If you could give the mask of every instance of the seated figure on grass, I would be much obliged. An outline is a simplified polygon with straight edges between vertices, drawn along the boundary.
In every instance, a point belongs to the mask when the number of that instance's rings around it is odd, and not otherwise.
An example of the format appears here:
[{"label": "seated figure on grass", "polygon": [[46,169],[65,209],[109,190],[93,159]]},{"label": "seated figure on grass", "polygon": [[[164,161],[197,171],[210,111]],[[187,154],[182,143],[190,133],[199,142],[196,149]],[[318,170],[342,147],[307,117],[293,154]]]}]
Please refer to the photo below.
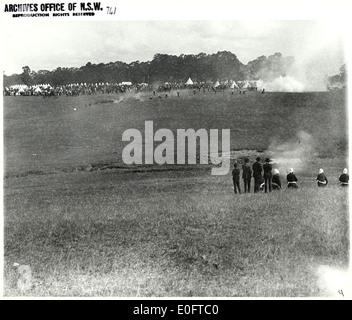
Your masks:
[{"label": "seated figure on grass", "polygon": [[298,189],[297,180],[298,182],[298,180],[295,174],[294,175],[294,171],[293,168],[291,168],[288,175],[287,176],[287,188],[290,189]]},{"label": "seated figure on grass", "polygon": [[318,174],[316,181],[317,181],[317,186],[320,187],[326,187],[327,183],[328,185],[328,180],[326,176],[325,175],[324,170],[321,168],[320,167]]},{"label": "seated figure on grass", "polygon": [[272,184],[272,190],[278,190],[282,189],[282,187],[280,178],[280,174],[278,169],[274,169],[273,171]]},{"label": "seated figure on grass", "polygon": [[343,187],[347,187],[349,184],[349,176],[347,168],[345,168],[339,178],[339,186]]}]

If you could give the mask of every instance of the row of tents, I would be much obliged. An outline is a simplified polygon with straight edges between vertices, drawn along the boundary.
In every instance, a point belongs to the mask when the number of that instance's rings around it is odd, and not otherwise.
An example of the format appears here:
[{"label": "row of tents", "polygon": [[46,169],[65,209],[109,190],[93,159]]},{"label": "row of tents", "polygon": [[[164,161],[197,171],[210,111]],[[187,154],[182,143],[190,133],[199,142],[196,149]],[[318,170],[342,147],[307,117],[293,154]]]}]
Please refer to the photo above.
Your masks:
[{"label": "row of tents", "polygon": [[24,93],[29,90],[34,91],[32,92],[40,93],[44,90],[48,90],[52,89],[52,86],[49,84],[40,84],[29,86],[22,84],[16,84],[5,88],[5,91],[14,91],[19,94]]},{"label": "row of tents", "polygon": [[[30,91],[33,94],[41,94],[42,92],[49,91],[55,89],[63,91],[64,88],[68,90],[72,89],[83,89],[87,88],[94,91],[103,88],[108,88],[117,86],[127,88],[136,88],[139,90],[144,90],[148,88],[153,88],[153,84],[151,87],[146,83],[142,83],[133,85],[132,82],[126,82],[128,81],[124,82],[111,84],[107,83],[73,83],[60,86],[56,86],[54,89],[50,84],[38,84],[30,86],[22,84],[13,85],[5,88],[5,92],[12,93],[10,92],[15,92],[17,95],[24,94]],[[198,87],[204,86],[222,89],[231,88],[229,89],[244,90],[263,89],[263,81],[259,80],[255,81],[238,81],[228,80],[220,82],[216,81],[215,83],[210,81],[198,83],[193,81],[190,77],[185,83],[171,83],[165,82],[162,89],[169,88],[180,88],[194,86]]]},{"label": "row of tents", "polygon": [[[231,89],[243,89],[258,88],[262,88],[263,86],[263,82],[262,80],[252,81],[246,81],[248,80],[241,81],[237,81],[237,83],[233,80],[227,80],[221,83],[218,81],[216,81],[213,85],[214,88],[216,88],[222,85],[226,85],[227,86]],[[193,82],[191,78],[188,78],[186,85],[193,85],[198,83]]]}]

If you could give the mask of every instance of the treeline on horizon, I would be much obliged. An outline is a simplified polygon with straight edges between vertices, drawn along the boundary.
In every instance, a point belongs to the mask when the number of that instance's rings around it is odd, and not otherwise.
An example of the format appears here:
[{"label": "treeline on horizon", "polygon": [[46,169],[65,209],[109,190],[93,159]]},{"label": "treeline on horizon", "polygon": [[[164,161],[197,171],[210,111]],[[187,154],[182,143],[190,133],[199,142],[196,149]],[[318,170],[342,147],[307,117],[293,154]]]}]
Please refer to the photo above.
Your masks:
[{"label": "treeline on horizon", "polygon": [[73,68],[59,67],[51,71],[47,70],[41,70],[35,71],[30,69],[30,66],[24,66],[22,74],[4,75],[4,86],[8,87],[15,84],[21,84],[30,85],[47,83],[53,85],[61,85],[73,83],[99,83],[103,82],[116,83],[127,81],[134,83],[147,83],[149,84],[163,82],[186,82],[189,77],[195,82],[238,80],[269,80],[278,76],[285,76],[288,69],[294,62],[294,57],[283,57],[281,53],[276,53],[268,57],[264,56],[259,57],[245,65],[239,61],[236,55],[228,51],[220,51],[215,54],[210,54],[200,53],[196,55],[191,54],[178,56],[158,53],[154,55],[153,60],[145,62],[136,61],[128,64],[120,61],[105,63],[93,64],[89,62],[84,66],[77,68]]},{"label": "treeline on horizon", "polygon": [[89,62],[84,66],[77,68],[59,67],[51,71],[47,70],[32,71],[29,66],[22,67],[22,74],[4,75],[3,83],[5,88],[17,84],[33,85],[38,84],[49,84],[53,86],[75,83],[119,83],[129,81],[133,83],[144,83],[151,84],[169,82],[185,83],[189,77],[195,82],[219,81],[234,80],[256,80],[271,81],[280,76],[285,76],[294,63],[294,57],[285,57],[280,53],[275,53],[267,57],[263,55],[245,65],[239,61],[236,55],[228,51],[220,51],[215,54],[210,54],[200,53],[196,55],[191,54],[178,56],[158,53],[154,55],[153,60],[145,62],[136,61],[128,64],[120,61],[115,62],[94,64]]}]

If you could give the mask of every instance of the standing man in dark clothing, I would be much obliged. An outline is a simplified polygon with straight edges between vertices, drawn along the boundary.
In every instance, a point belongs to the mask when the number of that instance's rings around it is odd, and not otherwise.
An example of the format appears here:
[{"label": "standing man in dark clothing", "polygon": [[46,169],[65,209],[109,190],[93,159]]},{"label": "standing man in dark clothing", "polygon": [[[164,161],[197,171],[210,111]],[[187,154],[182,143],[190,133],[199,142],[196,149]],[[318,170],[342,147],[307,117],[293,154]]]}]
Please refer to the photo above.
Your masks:
[{"label": "standing man in dark clothing", "polygon": [[237,188],[240,195],[241,194],[240,185],[240,169],[237,168],[237,164],[235,162],[234,166],[234,170],[233,168],[232,174],[234,187],[234,193],[237,194]]},{"label": "standing man in dark clothing", "polygon": [[298,180],[295,174],[294,173],[293,167],[292,169],[291,167],[289,174],[287,176],[287,188],[289,188],[298,189],[297,182]]},{"label": "standing man in dark clothing", "polygon": [[260,163],[261,158],[259,157],[257,157],[255,162],[252,167],[253,171],[254,185],[254,193],[255,193],[259,192],[261,183],[262,175],[262,166]]},{"label": "standing man in dark clothing", "polygon": [[263,166],[264,176],[265,189],[265,193],[267,193],[269,188],[269,192],[273,191],[272,190],[272,167],[270,164],[270,159],[268,158],[266,158],[265,163]]},{"label": "standing man in dark clothing", "polygon": [[243,171],[242,176],[244,183],[244,192],[247,193],[247,192],[250,193],[250,184],[252,175],[252,171],[251,167],[248,162],[249,162],[249,159],[247,158],[246,157],[245,162],[242,167]]}]

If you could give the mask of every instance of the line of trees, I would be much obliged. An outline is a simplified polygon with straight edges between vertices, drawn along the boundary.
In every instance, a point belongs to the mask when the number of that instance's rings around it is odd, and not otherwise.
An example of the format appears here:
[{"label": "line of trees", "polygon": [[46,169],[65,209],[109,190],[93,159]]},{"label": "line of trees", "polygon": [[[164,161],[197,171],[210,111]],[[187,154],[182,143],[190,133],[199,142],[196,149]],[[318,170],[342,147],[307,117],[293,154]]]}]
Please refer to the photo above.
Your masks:
[{"label": "line of trees", "polygon": [[144,62],[136,61],[129,64],[119,61],[115,62],[94,64],[90,62],[79,68],[71,68],[59,67],[51,71],[45,70],[34,71],[28,66],[23,67],[23,74],[14,74],[10,76],[4,75],[4,86],[10,86],[14,84],[24,84],[28,85],[47,83],[54,85],[62,85],[72,83],[102,83],[100,82],[119,83],[125,81],[130,81],[134,83],[184,82],[190,77],[196,82],[236,80],[267,80],[280,76],[285,76],[288,70],[294,62],[293,57],[283,57],[280,52],[268,57],[262,56],[252,61],[245,65],[239,61],[236,55],[228,51],[220,51],[215,54],[210,54],[200,53],[196,55],[191,54],[187,55],[182,54],[178,56],[159,53],[155,54],[152,61]]}]

